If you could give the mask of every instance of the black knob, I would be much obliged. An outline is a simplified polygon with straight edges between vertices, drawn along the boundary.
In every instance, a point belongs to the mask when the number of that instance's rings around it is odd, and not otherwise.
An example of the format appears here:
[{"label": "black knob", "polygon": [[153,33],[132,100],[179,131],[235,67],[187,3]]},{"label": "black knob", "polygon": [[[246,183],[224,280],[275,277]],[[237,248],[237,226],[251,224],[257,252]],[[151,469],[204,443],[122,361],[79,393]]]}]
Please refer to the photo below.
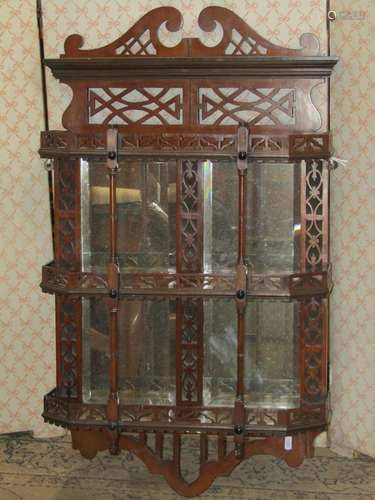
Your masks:
[{"label": "black knob", "polygon": [[110,160],[114,160],[116,157],[116,153],[115,151],[111,151],[108,153],[108,157]]},{"label": "black knob", "polygon": [[115,289],[110,289],[109,294],[110,297],[112,298],[116,298],[117,296],[117,290]]},{"label": "black knob", "polygon": [[243,289],[239,289],[236,293],[236,297],[241,300],[244,299],[246,294],[244,290]]},{"label": "black knob", "polygon": [[234,433],[238,435],[241,435],[243,432],[243,428],[242,426],[237,424],[237,425],[234,426]]},{"label": "black knob", "polygon": [[239,151],[238,158],[241,160],[246,160],[247,156],[247,153],[245,151],[241,151],[240,153]]}]

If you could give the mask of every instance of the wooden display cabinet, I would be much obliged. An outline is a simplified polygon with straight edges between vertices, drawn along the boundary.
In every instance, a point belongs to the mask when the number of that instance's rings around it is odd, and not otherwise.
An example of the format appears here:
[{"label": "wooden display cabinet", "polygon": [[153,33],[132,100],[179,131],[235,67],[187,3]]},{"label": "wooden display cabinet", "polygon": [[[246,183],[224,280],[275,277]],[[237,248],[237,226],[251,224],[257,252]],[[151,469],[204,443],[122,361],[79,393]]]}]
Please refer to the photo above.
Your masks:
[{"label": "wooden display cabinet", "polygon": [[[42,290],[56,295],[57,386],[44,398],[44,420],[71,429],[73,444],[88,459],[103,449],[115,454],[126,448],[143,460],[152,473],[162,474],[173,489],[185,496],[199,495],[220,475],[227,475],[244,459],[255,454],[273,454],[295,467],[313,454],[313,439],[327,427],[328,299],[331,287],[328,248],[329,133],[321,130],[321,117],[311,98],[311,90],[329,77],[337,59],[318,55],[320,46],[313,35],[302,35],[300,49],[279,48],[261,37],[230,10],[208,6],[199,16],[199,28],[210,33],[218,23],[224,31],[220,43],[208,48],[198,39],[183,39],[173,47],[163,46],[157,33],[164,22],[168,31],[178,31],[183,21],[180,12],[169,6],[150,11],[120,38],[105,47],[84,51],[80,35],[68,36],[62,58],[44,61],[58,79],[73,90],[73,98],[62,118],[66,130],[42,132],[40,155],[54,160],[54,261],[43,268]],[[185,439],[198,440],[200,466],[197,478],[189,483],[180,472]]]}]

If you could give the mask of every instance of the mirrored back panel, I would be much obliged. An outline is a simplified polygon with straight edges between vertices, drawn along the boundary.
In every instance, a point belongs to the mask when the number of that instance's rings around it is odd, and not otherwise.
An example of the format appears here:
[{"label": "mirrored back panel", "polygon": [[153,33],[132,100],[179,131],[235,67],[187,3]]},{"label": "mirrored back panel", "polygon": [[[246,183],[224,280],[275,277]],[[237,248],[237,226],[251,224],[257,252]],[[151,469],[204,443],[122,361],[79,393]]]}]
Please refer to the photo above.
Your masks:
[{"label": "mirrored back panel", "polygon": [[[175,160],[130,159],[120,162],[120,171],[117,178],[118,255],[121,272],[147,272],[151,273],[176,272],[177,218],[190,210],[187,197],[180,194],[188,192],[192,187],[186,184],[186,177],[178,174],[182,164]],[[300,168],[296,164],[250,163],[247,176],[247,260],[252,273],[290,273],[299,271],[300,203]],[[197,170],[196,195],[201,201],[199,210],[203,223],[192,227],[183,223],[182,230],[187,232],[186,237],[203,241],[202,258],[204,273],[222,273],[234,271],[237,258],[238,216],[238,180],[235,160],[199,160]],[[82,261],[83,271],[105,272],[109,254],[109,183],[105,161],[100,160],[81,160],[81,179]]]},{"label": "mirrored back panel", "polygon": [[[172,405],[176,403],[176,378],[181,378],[183,391],[189,384],[199,384],[196,379],[199,375],[197,353],[201,344],[203,356],[202,385],[202,403],[206,406],[233,406],[236,393],[236,368],[237,336],[236,309],[234,301],[229,299],[184,299],[185,320],[176,325],[176,310],[181,299],[160,299],[154,300],[136,299],[120,301],[119,318],[119,381],[120,399],[122,404],[139,404]],[[264,300],[248,302],[245,323],[245,402],[248,407],[291,408],[299,405],[299,384],[298,380],[299,362],[299,303]],[[106,403],[109,392],[110,354],[109,319],[108,308],[102,299],[83,299],[83,392],[85,402]],[[186,372],[193,375],[186,378]],[[203,322],[200,315],[203,309]]]},{"label": "mirrored back panel", "polygon": [[248,180],[247,187],[247,258],[251,267],[250,271],[261,274],[289,273],[298,272],[300,267],[299,260],[300,232],[301,227],[300,218],[300,166],[292,163],[250,163],[247,176]]}]

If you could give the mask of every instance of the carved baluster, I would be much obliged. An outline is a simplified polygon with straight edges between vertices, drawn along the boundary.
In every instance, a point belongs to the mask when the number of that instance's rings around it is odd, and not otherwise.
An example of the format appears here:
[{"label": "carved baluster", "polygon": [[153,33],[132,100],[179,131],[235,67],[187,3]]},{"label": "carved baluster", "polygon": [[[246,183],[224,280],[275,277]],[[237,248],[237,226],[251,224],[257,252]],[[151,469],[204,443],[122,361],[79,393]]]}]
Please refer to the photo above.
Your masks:
[{"label": "carved baluster", "polygon": [[158,458],[163,459],[164,441],[164,433],[160,431],[158,431],[156,432],[155,441],[155,451]]},{"label": "carved baluster", "polygon": [[174,432],[173,435],[173,462],[175,470],[175,473],[176,477],[181,478],[181,436],[178,432]]},{"label": "carved baluster", "polygon": [[202,433],[200,436],[200,465],[202,468],[202,465],[206,463],[208,460],[208,437],[207,433]]},{"label": "carved baluster", "polygon": [[218,458],[219,462],[223,460],[226,456],[227,450],[226,442],[226,438],[225,434],[221,433],[219,433],[218,438]]}]

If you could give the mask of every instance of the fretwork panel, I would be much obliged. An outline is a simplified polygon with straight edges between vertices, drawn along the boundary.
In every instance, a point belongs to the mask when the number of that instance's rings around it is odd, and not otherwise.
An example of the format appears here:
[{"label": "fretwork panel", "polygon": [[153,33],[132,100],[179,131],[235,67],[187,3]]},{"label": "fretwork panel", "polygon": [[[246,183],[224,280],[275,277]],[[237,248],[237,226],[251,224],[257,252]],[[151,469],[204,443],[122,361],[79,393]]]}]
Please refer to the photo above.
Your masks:
[{"label": "fretwork panel", "polygon": [[268,87],[251,88],[243,86],[239,87],[224,87],[216,86],[214,87],[201,87],[198,92],[199,108],[199,124],[204,125],[236,125],[242,122],[254,125],[275,126],[291,126],[295,125],[295,110],[296,92],[294,88]]},{"label": "fretwork panel", "polygon": [[124,88],[100,87],[100,88],[88,88],[88,106],[89,124],[95,124],[106,125],[113,124],[130,125],[134,124],[141,125],[179,125],[183,124],[183,89],[176,87],[150,87]]}]

